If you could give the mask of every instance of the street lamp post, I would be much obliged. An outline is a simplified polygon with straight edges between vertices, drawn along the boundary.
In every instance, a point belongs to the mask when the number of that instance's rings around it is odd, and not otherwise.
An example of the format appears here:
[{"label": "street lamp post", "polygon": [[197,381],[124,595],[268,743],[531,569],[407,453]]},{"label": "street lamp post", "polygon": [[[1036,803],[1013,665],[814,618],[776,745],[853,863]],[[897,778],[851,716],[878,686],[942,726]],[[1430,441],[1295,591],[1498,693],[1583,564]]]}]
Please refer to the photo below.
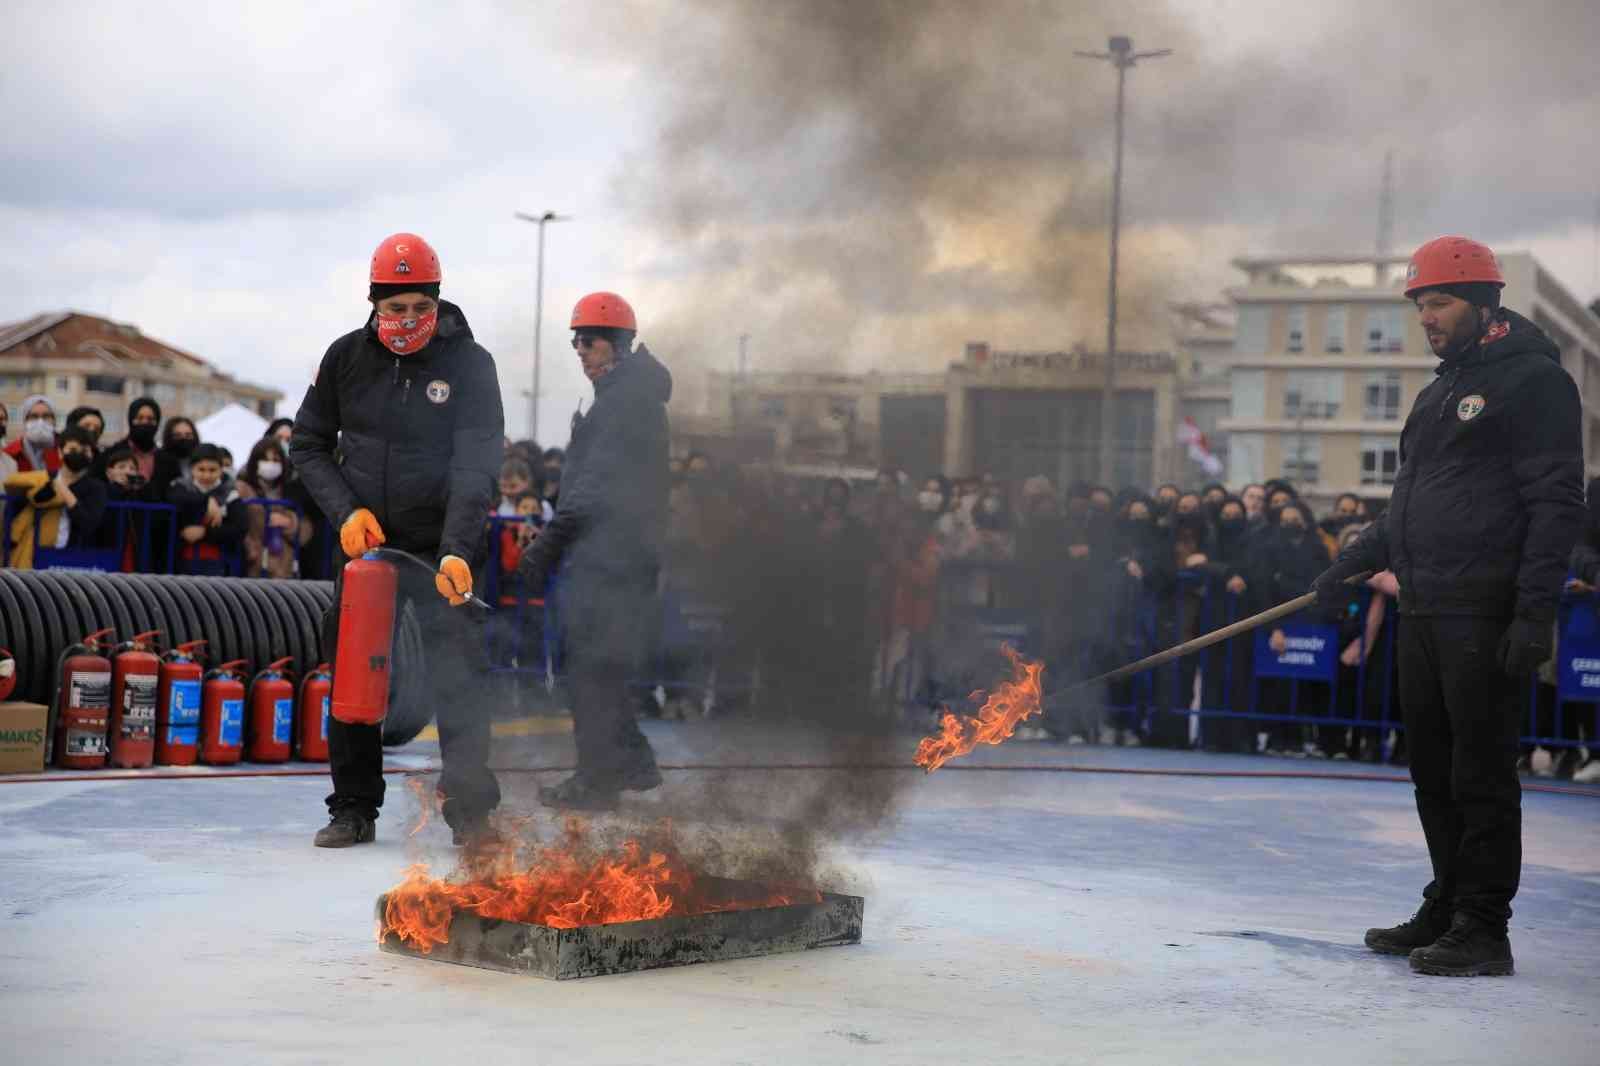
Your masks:
[{"label": "street lamp post", "polygon": [[530,420],[529,439],[538,442],[538,412],[542,359],[542,308],[544,277],[545,226],[549,222],[570,220],[570,216],[560,216],[550,210],[538,215],[532,215],[521,212],[514,213],[517,219],[538,224],[536,304],[532,391],[530,395]]},{"label": "street lamp post", "polygon": [[1173,54],[1170,49],[1135,53],[1131,38],[1124,36],[1114,36],[1109,39],[1107,53],[1075,51],[1078,57],[1110,61],[1117,70],[1117,92],[1115,114],[1115,147],[1110,238],[1106,359],[1101,403],[1100,476],[1102,484],[1111,485],[1114,479],[1114,457],[1115,366],[1117,354],[1117,296],[1124,130],[1125,73],[1140,60],[1164,57]]}]

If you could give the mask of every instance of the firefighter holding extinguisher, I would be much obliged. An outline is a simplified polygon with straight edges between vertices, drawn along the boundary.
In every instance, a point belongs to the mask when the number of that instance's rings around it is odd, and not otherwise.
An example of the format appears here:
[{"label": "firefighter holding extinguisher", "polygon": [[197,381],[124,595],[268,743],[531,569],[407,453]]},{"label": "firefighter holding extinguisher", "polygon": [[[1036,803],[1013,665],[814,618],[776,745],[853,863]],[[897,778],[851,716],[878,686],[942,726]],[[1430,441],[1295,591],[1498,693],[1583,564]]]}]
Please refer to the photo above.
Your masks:
[{"label": "firefighter holding extinguisher", "polygon": [[[483,551],[483,515],[489,510],[503,445],[503,412],[494,359],[474,338],[460,307],[440,299],[442,273],[437,255],[423,238],[399,232],[385,239],[372,256],[367,322],[330,345],[295,419],[289,450],[294,467],[318,508],[332,520],[347,560],[381,546],[405,551],[437,565],[436,577],[417,566],[399,566],[397,601],[409,601],[428,640],[426,692],[437,712],[443,767],[439,783],[443,818],[463,845],[482,832],[501,795],[487,764],[491,726],[484,703],[470,697],[482,652],[476,620],[465,610]],[[330,720],[328,742],[333,791],[326,801],[332,818],[314,837],[317,847],[345,847],[371,841],[384,795],[381,726]],[[324,649],[336,657],[340,588],[324,621]]]}]

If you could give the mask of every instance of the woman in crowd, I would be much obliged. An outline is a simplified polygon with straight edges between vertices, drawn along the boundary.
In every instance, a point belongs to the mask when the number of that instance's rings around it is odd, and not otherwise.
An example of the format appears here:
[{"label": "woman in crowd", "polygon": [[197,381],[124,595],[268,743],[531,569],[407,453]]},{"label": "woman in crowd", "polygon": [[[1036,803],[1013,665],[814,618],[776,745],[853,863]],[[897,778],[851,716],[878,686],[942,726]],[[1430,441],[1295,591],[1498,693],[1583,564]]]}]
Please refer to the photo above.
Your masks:
[{"label": "woman in crowd", "polygon": [[[1283,602],[1304,593],[1332,559],[1315,527],[1310,509],[1298,501],[1286,487],[1278,487],[1268,493],[1269,511],[1277,511],[1276,531],[1261,541],[1262,552],[1258,573],[1269,605]],[[1327,687],[1317,683],[1299,684],[1296,696],[1291,682],[1280,680],[1263,686],[1263,699],[1271,698],[1270,711],[1289,714],[1291,702],[1298,702],[1298,714],[1303,717],[1319,714],[1326,705]],[[1273,731],[1269,750],[1294,754],[1322,755],[1315,734],[1298,726],[1280,723]],[[1319,605],[1301,616],[1307,621],[1337,622],[1345,604]],[[1278,628],[1268,637],[1271,650],[1280,655],[1287,649],[1287,634]]]},{"label": "woman in crowd", "polygon": [[[312,522],[288,506],[245,505],[247,528],[243,543],[246,576],[295,577],[299,552],[309,543],[313,532]],[[239,500],[265,499],[294,502],[289,494],[286,457],[284,447],[275,437],[264,437],[252,447],[246,465],[232,484]],[[225,478],[219,488],[225,489],[228,484]]]},{"label": "woman in crowd", "polygon": [[42,468],[12,474],[4,483],[6,494],[21,494],[26,502],[11,524],[12,549],[9,565],[20,570],[36,566],[35,545],[42,550],[91,548],[105,510],[107,496],[105,484],[87,473],[94,459],[95,445],[89,433],[80,427],[69,427],[60,435],[59,468],[53,474]]},{"label": "woman in crowd", "polygon": [[61,460],[56,441],[56,415],[53,407],[44,395],[34,395],[26,398],[20,408],[23,419],[23,427],[18,439],[5,446],[4,452],[15,464],[17,472],[43,471],[54,477],[61,467]]},{"label": "woman in crowd", "polygon": [[[192,420],[183,416],[173,416],[167,420],[162,432],[162,450],[169,458],[170,465],[174,472],[174,480],[189,478],[189,466],[194,453],[200,442],[197,428]],[[217,455],[220,470],[220,454]]]},{"label": "woman in crowd", "polygon": [[101,411],[93,407],[87,406],[79,406],[70,411],[67,417],[65,425],[69,427],[78,426],[84,428],[98,449],[105,425],[105,420]]}]

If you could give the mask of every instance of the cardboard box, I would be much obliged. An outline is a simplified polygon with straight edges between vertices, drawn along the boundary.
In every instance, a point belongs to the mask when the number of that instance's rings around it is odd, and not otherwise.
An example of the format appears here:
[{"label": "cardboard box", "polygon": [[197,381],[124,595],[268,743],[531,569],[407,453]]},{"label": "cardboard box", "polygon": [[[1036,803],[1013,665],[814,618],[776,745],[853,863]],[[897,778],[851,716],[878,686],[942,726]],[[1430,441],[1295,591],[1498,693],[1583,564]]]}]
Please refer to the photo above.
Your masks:
[{"label": "cardboard box", "polygon": [[0,702],[0,773],[34,773],[43,771],[45,758],[48,708],[41,704],[22,702]]}]

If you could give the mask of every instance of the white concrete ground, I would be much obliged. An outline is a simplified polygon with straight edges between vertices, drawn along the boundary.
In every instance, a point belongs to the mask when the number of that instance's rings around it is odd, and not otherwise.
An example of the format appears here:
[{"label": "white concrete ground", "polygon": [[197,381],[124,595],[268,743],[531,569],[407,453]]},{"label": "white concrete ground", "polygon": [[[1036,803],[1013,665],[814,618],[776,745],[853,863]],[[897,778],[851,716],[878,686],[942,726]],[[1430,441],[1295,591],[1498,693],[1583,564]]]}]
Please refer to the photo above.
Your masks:
[{"label": "white concrete ground", "polygon": [[[1513,928],[1518,977],[1458,981],[1412,976],[1404,960],[1374,956],[1360,946],[1364,927],[1407,917],[1427,874],[1408,787],[1384,782],[945,772],[914,782],[898,821],[843,855],[867,904],[865,942],[854,947],[555,984],[381,954],[373,943],[372,902],[409,860],[402,822],[415,801],[396,788],[376,845],[335,853],[310,847],[326,784],[316,778],[0,784],[0,1001],[5,1004],[5,1062],[44,1063],[688,1063],[1295,1063],[1600,1063],[1600,803],[1591,795],[1526,796],[1527,864]],[[1282,768],[1284,764],[1149,751],[1135,756],[1143,768]],[[1034,745],[1006,749],[1039,763],[1128,757]],[[448,852],[445,830],[432,826],[420,838],[436,856]]]}]

